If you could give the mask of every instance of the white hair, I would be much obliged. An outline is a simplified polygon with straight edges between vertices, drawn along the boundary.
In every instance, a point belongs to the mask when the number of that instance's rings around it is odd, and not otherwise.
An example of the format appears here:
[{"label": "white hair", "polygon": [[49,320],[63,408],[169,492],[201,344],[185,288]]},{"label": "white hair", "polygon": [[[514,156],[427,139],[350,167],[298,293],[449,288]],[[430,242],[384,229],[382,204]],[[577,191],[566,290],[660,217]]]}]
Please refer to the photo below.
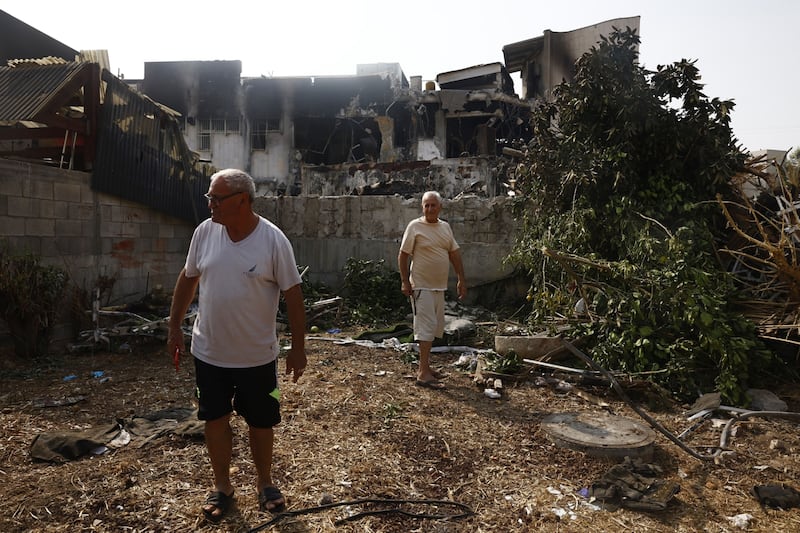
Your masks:
[{"label": "white hair", "polygon": [[211,176],[210,181],[212,182],[217,179],[221,179],[228,185],[232,192],[247,192],[252,203],[255,198],[255,184],[253,178],[247,173],[238,169],[229,168],[218,171]]},{"label": "white hair", "polygon": [[422,196],[421,200],[424,204],[425,197],[431,197],[431,196],[435,198],[439,204],[442,204],[442,199],[441,195],[437,191],[431,190],[430,191],[426,191]]}]

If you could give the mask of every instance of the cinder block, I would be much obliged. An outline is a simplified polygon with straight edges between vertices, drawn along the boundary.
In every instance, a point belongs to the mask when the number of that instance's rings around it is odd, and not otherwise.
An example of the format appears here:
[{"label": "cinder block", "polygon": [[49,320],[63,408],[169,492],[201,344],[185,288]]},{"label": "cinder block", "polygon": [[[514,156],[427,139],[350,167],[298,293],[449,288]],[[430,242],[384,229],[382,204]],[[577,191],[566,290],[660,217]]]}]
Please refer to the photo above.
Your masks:
[{"label": "cinder block", "polygon": [[0,175],[0,195],[15,197],[22,197],[23,193],[23,180],[4,175]]},{"label": "cinder block", "polygon": [[77,184],[69,183],[55,182],[53,185],[53,198],[59,200],[80,203],[81,201],[81,185]]},{"label": "cinder block", "polygon": [[63,220],[69,218],[69,205],[67,202],[59,201],[52,201],[53,209],[53,214],[54,218]]},{"label": "cinder block", "polygon": [[29,218],[25,222],[25,231],[26,235],[34,236],[51,237],[55,236],[55,220],[51,219]]},{"label": "cinder block", "polygon": [[54,191],[53,182],[41,180],[30,180],[30,196],[37,199],[46,200],[52,200],[54,197]]},{"label": "cinder block", "polygon": [[5,236],[25,236],[25,218],[18,217],[0,216],[0,235]]},{"label": "cinder block", "polygon": [[58,220],[55,226],[56,235],[60,237],[73,236],[82,236],[82,222],[79,220]]},{"label": "cinder block", "polygon": [[11,199],[8,205],[8,213],[10,216],[25,217],[38,217],[38,204],[34,199],[20,197]]},{"label": "cinder block", "polygon": [[[143,231],[146,228],[150,229],[155,226],[157,231],[156,235],[160,238],[170,238],[174,237],[174,226],[170,224],[160,224],[156,225],[152,224],[146,224],[141,226]],[[144,231],[141,232],[144,233]]]}]

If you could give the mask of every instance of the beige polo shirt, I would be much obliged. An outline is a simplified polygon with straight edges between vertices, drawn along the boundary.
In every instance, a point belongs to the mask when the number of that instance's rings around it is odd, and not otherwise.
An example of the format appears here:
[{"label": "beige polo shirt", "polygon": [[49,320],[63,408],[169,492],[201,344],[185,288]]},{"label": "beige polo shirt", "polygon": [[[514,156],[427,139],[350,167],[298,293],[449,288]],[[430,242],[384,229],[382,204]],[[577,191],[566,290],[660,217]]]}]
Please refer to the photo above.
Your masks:
[{"label": "beige polo shirt", "polygon": [[400,251],[411,255],[410,281],[413,289],[442,290],[447,290],[450,261],[449,256],[450,252],[460,248],[448,223],[442,220],[432,223],[425,221],[424,216],[411,221],[406,228],[401,244]]}]

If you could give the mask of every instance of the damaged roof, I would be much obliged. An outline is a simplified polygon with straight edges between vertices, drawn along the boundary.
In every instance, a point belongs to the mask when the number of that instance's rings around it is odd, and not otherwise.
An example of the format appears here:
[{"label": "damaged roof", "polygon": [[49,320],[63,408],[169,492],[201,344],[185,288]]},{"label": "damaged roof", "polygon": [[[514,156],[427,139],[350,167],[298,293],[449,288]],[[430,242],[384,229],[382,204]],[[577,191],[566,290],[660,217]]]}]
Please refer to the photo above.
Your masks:
[{"label": "damaged roof", "polygon": [[560,39],[565,36],[575,40],[575,46],[571,46],[576,55],[575,59],[596,44],[600,36],[609,34],[613,28],[623,29],[627,27],[634,29],[638,32],[640,24],[640,16],[613,19],[566,32],[555,32],[548,30],[541,36],[506,45],[502,48],[506,70],[511,73],[521,71],[526,64],[537,59],[544,51],[549,38]]},{"label": "damaged roof", "polygon": [[471,90],[480,89],[495,89],[502,92],[513,93],[513,81],[509,75],[507,70],[502,63],[496,62],[494,63],[477,65],[453,71],[438,74],[436,80],[441,89]]},{"label": "damaged roof", "polygon": [[54,107],[60,107],[70,95],[62,94],[65,90],[72,87],[75,80],[82,77],[87,64],[67,63],[46,65],[7,67],[0,68],[0,122],[12,123],[24,121],[45,122],[43,116],[54,111]]}]

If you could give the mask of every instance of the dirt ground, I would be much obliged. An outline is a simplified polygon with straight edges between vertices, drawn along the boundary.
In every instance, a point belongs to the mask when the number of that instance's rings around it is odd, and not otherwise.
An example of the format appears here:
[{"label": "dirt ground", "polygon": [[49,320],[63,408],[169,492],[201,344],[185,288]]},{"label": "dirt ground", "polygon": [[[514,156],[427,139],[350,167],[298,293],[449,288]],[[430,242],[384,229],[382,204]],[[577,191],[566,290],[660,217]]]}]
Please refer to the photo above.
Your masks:
[{"label": "dirt ground", "polygon": [[[576,394],[533,383],[538,370],[518,382],[506,382],[501,399],[489,399],[473,381],[471,374],[452,366],[459,354],[433,354],[434,362],[449,373],[444,391],[415,386],[413,363],[398,350],[337,343],[344,333],[307,341],[309,369],[297,385],[283,377],[282,424],[276,428],[274,479],[288,498],[288,510],[296,513],[267,526],[272,517],[258,512],[244,423],[234,416],[235,448],[232,468],[237,504],[219,525],[207,524],[199,511],[210,485],[210,469],[202,439],[167,433],[149,441],[58,464],[32,460],[29,452],[34,437],[41,433],[83,431],[169,408],[192,406],[193,367],[186,358],[177,374],[159,344],[135,346],[132,353],[60,354],[43,369],[8,362],[13,358],[4,353],[0,380],[0,530],[50,532],[101,531],[219,531],[347,532],[684,531],[741,531],[732,518],[751,514],[744,527],[749,531],[800,531],[800,509],[763,509],[749,491],[756,485],[783,483],[800,489],[800,434],[796,421],[753,419],[739,423],[721,464],[695,459],[659,433],[651,462],[663,468],[663,480],[681,485],[665,512],[596,507],[578,493],[602,477],[616,462],[556,446],[540,424],[549,413],[581,411],[602,412],[601,408]],[[646,411],[675,435],[691,425],[683,415],[688,406],[663,402],[660,409]],[[579,388],[606,401],[615,414],[645,422],[607,386]],[[720,430],[707,422],[685,440],[699,451],[719,443]],[[800,390],[795,386],[779,390],[790,411],[800,411]],[[380,509],[428,515],[421,518]],[[638,394],[644,408],[655,403]],[[447,500],[455,504],[425,502],[429,500]],[[467,517],[446,519],[470,511]]]}]

